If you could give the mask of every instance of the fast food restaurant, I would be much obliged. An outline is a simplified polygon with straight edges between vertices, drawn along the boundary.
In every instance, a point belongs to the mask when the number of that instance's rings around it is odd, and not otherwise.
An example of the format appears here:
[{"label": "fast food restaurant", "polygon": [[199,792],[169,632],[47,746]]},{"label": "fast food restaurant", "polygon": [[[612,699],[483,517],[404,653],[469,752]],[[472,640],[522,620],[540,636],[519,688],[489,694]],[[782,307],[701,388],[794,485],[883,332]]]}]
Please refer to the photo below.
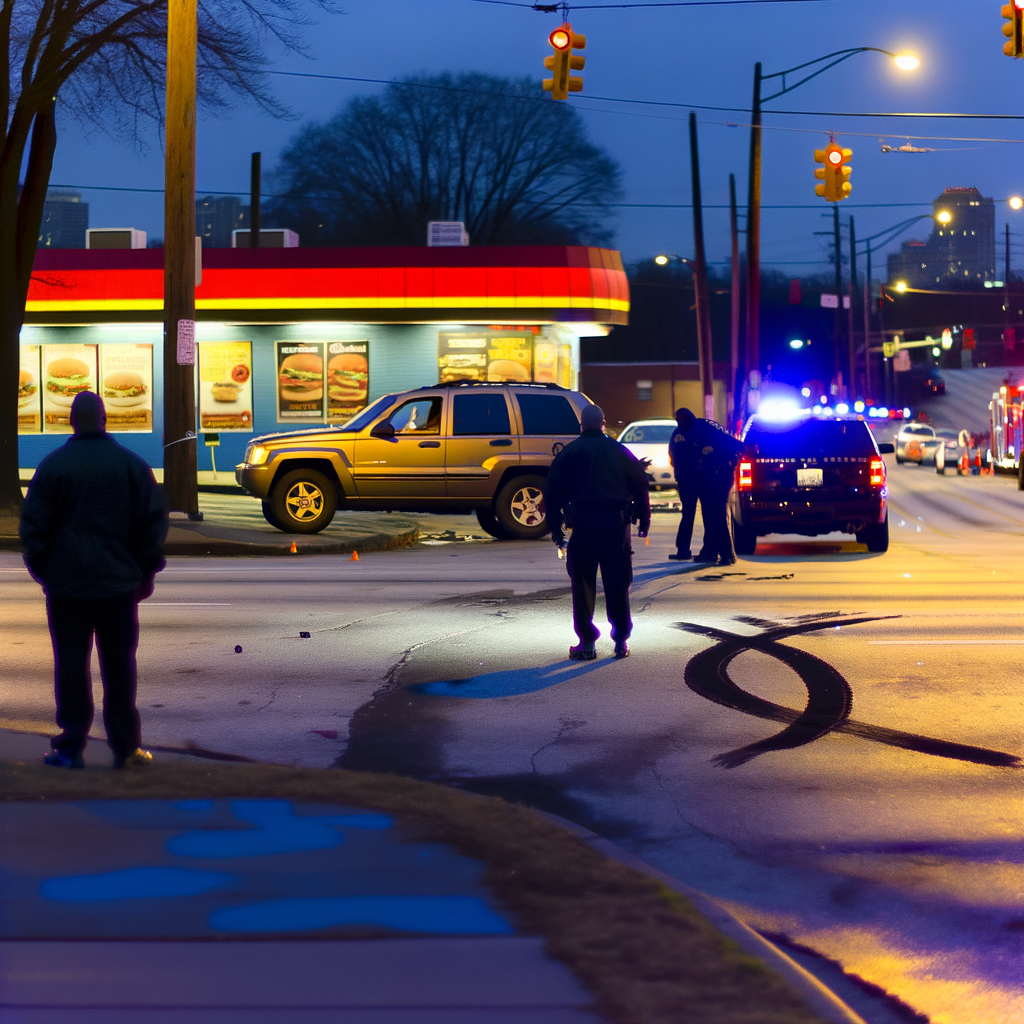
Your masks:
[{"label": "fast food restaurant", "polygon": [[[205,249],[196,295],[196,396],[199,472],[213,467],[203,436],[218,435],[217,465],[226,480],[253,435],[342,423],[382,394],[457,379],[534,381],[578,386],[580,337],[603,335],[629,316],[628,284],[618,252],[598,247],[542,247]],[[109,430],[159,472],[163,463],[162,404],[163,323],[163,251],[128,250],[41,250],[36,257],[22,334],[19,391],[19,442],[21,467],[30,471],[70,433],[69,406],[79,391],[95,390],[105,399]]]}]

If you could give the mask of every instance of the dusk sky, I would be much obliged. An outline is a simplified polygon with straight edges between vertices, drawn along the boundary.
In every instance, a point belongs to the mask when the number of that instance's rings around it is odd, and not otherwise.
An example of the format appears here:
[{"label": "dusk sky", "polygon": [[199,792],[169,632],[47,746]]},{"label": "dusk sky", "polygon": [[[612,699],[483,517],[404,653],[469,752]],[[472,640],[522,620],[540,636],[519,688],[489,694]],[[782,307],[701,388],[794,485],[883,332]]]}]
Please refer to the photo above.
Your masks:
[{"label": "dusk sky", "polygon": [[[682,204],[690,202],[686,109],[618,105],[600,96],[749,109],[754,61],[761,59],[768,74],[843,48],[862,45],[918,52],[923,67],[905,74],[880,54],[862,54],[771,105],[779,109],[824,112],[813,116],[765,115],[764,205],[805,205],[806,209],[765,210],[762,260],[794,275],[827,271],[827,239],[813,235],[831,228],[831,210],[814,196],[813,152],[833,129],[853,151],[853,196],[840,208],[844,218],[853,213],[860,238],[930,209],[929,203],[948,185],[973,185],[997,200],[997,231],[1024,232],[1024,212],[1013,214],[1002,200],[1024,189],[1019,146],[1024,140],[1021,121],[827,117],[840,111],[1018,112],[1024,89],[1024,64],[1003,56],[999,0],[982,4],[951,0],[824,0],[751,6],[572,11],[573,28],[588,35],[584,93],[570,100],[585,116],[591,136],[622,165],[626,204]],[[520,8],[457,0],[350,0],[337,15],[314,14],[317,23],[307,31],[308,56],[275,52],[274,70],[391,79],[412,73],[469,70],[536,78],[539,91],[548,34],[561,18]],[[351,96],[379,91],[382,86],[274,76],[270,84],[297,120],[276,120],[245,104],[200,120],[198,192],[248,191],[249,153],[259,148],[267,171],[303,120],[328,118]],[[87,137],[67,122],[62,128],[52,180],[55,185],[162,188],[161,142],[154,131],[144,152],[94,132]],[[728,175],[735,172],[742,204],[746,193],[748,114],[699,110],[704,188],[707,213],[709,259],[720,263],[728,258]],[[690,209],[625,207],[618,211],[615,242],[630,262],[664,251],[689,255],[693,246]],[[84,190],[92,226],[135,226],[162,237],[161,195]],[[909,136],[940,137],[914,143],[938,152],[918,155],[881,153],[881,140],[899,146]],[[923,221],[915,235],[927,235],[931,223]]]}]

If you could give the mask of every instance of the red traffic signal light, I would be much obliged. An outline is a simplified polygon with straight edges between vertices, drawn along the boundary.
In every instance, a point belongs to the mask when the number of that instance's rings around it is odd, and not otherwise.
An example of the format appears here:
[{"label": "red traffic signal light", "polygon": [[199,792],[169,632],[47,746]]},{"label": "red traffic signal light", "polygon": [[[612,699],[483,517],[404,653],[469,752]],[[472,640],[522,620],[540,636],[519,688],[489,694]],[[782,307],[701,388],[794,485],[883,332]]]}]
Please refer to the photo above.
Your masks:
[{"label": "red traffic signal light", "polygon": [[852,186],[848,180],[852,172],[847,163],[852,156],[852,150],[840,147],[833,139],[824,150],[816,150],[814,156],[817,163],[824,165],[815,169],[815,177],[821,182],[815,187],[816,194],[830,202],[838,202],[847,198],[852,191]]},{"label": "red traffic signal light", "polygon": [[1003,34],[1009,38],[1003,45],[1003,52],[1008,56],[1016,58],[1024,57],[1024,0],[1013,0],[1001,7],[1002,16],[1005,20],[1002,28]]},{"label": "red traffic signal light", "polygon": [[568,92],[582,92],[583,84],[582,77],[572,75],[570,71],[583,70],[586,58],[573,54],[573,50],[585,49],[586,43],[585,35],[573,33],[570,24],[566,23],[551,32],[549,36],[549,42],[555,53],[545,59],[545,67],[552,72],[552,77],[543,81],[543,88],[551,93],[553,99],[564,100],[568,98]]}]

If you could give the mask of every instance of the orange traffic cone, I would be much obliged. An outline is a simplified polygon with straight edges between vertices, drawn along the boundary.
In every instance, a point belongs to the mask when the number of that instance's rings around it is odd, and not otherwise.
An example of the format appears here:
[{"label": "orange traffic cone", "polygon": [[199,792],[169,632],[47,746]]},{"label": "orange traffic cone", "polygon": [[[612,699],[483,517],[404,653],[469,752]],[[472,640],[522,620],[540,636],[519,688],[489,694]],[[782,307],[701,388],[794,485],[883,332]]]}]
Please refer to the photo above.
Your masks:
[{"label": "orange traffic cone", "polygon": [[359,556],[357,551],[353,549],[353,552],[350,561],[360,561]]},{"label": "orange traffic cone", "polygon": [[649,546],[650,542],[650,541],[649,537],[645,537],[645,546]]},{"label": "orange traffic cone", "polygon": [[293,541],[290,548],[290,553],[298,553],[297,545],[295,541]]}]

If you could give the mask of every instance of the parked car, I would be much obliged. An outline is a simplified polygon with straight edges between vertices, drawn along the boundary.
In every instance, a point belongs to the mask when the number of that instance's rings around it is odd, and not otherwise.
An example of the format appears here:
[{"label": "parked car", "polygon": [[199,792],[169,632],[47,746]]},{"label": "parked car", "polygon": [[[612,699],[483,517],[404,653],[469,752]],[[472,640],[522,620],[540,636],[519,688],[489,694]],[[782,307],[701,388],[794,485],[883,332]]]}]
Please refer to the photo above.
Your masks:
[{"label": "parked car", "polygon": [[893,444],[877,444],[864,420],[807,416],[779,422],[753,416],[741,436],[746,448],[737,471],[737,483],[730,499],[736,552],[745,556],[755,553],[758,537],[775,533],[815,536],[835,532],[851,533],[872,552],[886,552],[889,540],[887,502],[886,469],[882,454],[893,452]]},{"label": "parked car", "polygon": [[677,426],[675,419],[661,418],[654,418],[630,422],[619,435],[617,439],[638,458],[649,460],[647,468],[647,476],[650,489],[658,491],[675,487],[675,479],[668,453],[668,444]]},{"label": "parked car", "polygon": [[933,460],[937,473],[943,476],[946,466],[955,466],[960,457],[961,452],[960,439],[960,432],[949,429],[936,429],[936,436],[938,443],[934,451]]},{"label": "parked car", "polygon": [[508,384],[455,381],[382,397],[342,426],[260,436],[248,443],[243,464],[236,466],[236,480],[244,490],[262,500],[264,517],[275,527],[290,533],[317,533],[330,523],[337,508],[440,512],[475,511],[482,528],[498,538],[535,539],[548,533],[541,489],[553,456],[580,433],[580,411],[590,402],[584,395],[552,384]]},{"label": "parked car", "polygon": [[937,372],[932,372],[922,381],[922,390],[925,395],[945,395],[946,391],[946,386],[945,381],[941,374]]},{"label": "parked car", "polygon": [[897,463],[912,462],[919,464],[934,462],[935,452],[939,442],[934,428],[923,423],[909,422],[903,425],[897,435],[895,442],[895,455]]}]

